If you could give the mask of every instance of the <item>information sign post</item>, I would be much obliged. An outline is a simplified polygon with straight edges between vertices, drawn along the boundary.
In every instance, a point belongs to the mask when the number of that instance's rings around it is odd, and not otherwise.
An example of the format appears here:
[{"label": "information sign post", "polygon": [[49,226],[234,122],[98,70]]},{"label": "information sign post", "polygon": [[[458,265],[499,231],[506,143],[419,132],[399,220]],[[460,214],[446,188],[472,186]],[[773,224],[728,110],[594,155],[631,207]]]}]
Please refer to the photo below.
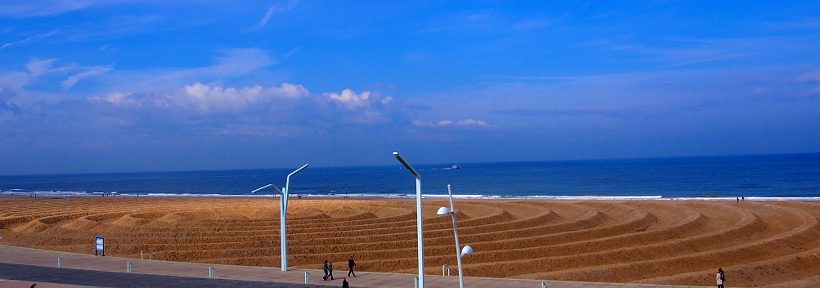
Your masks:
[{"label": "information sign post", "polygon": [[95,256],[98,256],[101,252],[101,256],[105,256],[105,241],[104,237],[96,237],[95,242]]}]

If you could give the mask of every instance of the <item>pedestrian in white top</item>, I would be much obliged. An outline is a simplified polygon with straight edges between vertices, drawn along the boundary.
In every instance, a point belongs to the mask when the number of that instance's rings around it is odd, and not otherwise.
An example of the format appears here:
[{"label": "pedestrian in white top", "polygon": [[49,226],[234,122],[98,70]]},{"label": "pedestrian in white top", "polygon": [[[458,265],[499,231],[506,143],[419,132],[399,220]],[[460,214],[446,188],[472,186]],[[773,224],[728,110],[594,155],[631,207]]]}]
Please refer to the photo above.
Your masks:
[{"label": "pedestrian in white top", "polygon": [[716,280],[717,286],[719,288],[724,288],[725,276],[725,274],[722,268],[718,268],[716,276]]}]

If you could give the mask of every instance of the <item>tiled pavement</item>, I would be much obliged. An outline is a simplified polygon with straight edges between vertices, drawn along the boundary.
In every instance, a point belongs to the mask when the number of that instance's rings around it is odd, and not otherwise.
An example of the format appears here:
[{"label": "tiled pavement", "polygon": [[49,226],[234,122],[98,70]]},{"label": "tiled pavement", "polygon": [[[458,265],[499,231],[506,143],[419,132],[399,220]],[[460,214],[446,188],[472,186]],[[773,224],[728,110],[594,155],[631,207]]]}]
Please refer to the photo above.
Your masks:
[{"label": "tiled pavement", "polygon": [[[338,277],[332,281],[321,281],[322,270],[294,269],[283,273],[275,268],[170,262],[166,261],[133,259],[108,256],[102,257],[91,255],[40,250],[4,245],[0,245],[0,287],[28,287],[19,284],[38,281],[37,288],[58,287],[68,287],[56,284],[105,287],[340,287],[342,279]],[[351,287],[413,287],[414,274],[380,273],[360,271],[357,278],[348,278]],[[472,277],[465,277],[465,287],[478,288],[539,288],[542,281],[511,279]],[[659,287],[674,288],[695,286],[671,286],[558,281],[545,281],[550,288],[617,288]],[[432,288],[443,287],[458,287],[457,277],[448,277],[428,275],[425,277],[426,287]],[[214,279],[208,279],[208,266],[215,267]],[[311,273],[310,285],[304,285],[304,272]],[[129,261],[133,263],[132,273],[126,273],[126,266]],[[63,268],[57,268],[57,257],[62,258]],[[338,270],[339,277],[347,271]]]}]

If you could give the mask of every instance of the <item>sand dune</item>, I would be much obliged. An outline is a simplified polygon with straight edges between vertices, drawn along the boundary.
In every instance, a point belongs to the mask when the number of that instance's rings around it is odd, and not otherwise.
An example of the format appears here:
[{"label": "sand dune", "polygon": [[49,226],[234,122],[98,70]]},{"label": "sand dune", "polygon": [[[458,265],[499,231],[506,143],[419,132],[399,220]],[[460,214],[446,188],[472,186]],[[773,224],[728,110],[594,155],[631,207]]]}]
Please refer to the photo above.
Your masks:
[{"label": "sand dune", "polygon": [[[723,266],[732,286],[815,287],[820,279],[820,203],[810,202],[620,201],[459,200],[457,204],[461,241],[474,247],[477,252],[465,258],[465,275],[477,276],[564,280],[674,284],[713,285],[713,270]],[[274,199],[82,197],[59,199],[0,197],[0,233],[5,244],[93,254],[93,236],[106,236],[108,254],[137,258],[142,250],[153,254],[154,259],[262,266],[279,266],[279,236],[278,201]],[[292,199],[289,206],[289,262],[292,267],[318,268],[325,257],[335,262],[341,271],[349,254],[357,257],[361,270],[415,273],[416,266],[415,204],[412,200],[356,199]],[[435,215],[436,209],[448,202],[426,199],[424,210],[425,222],[425,263],[429,274],[440,273],[441,264],[455,265],[452,228],[449,218]]]}]

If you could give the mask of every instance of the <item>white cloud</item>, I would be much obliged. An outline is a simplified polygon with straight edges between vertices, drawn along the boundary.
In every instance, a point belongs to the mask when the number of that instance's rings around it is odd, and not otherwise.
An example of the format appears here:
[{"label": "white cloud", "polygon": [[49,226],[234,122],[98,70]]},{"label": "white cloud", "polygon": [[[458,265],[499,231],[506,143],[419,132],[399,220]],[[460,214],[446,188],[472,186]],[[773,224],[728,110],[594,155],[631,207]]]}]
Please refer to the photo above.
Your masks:
[{"label": "white cloud", "polygon": [[103,96],[97,96],[88,98],[90,102],[104,103],[112,106],[124,108],[147,108],[176,109],[194,111],[201,113],[234,112],[250,109],[255,105],[270,106],[276,101],[290,101],[309,95],[308,90],[301,85],[288,83],[266,88],[259,85],[243,87],[224,87],[220,85],[210,85],[197,82],[178,89],[153,93],[132,93],[116,92]]},{"label": "white cloud", "polygon": [[179,103],[190,108],[194,108],[202,112],[208,112],[216,110],[240,110],[255,103],[259,102],[261,97],[263,88],[260,86],[255,86],[239,88],[206,85],[201,83],[196,83],[191,85],[187,85],[183,88],[184,93],[175,98]]},{"label": "white cloud", "polygon": [[392,101],[392,97],[388,96],[384,97],[378,94],[373,93],[369,91],[364,91],[358,94],[350,89],[345,89],[340,93],[324,93],[331,101],[347,109],[353,110],[370,107],[377,105],[389,105]]},{"label": "white cloud", "polygon": [[[150,92],[115,92],[100,96],[88,97],[87,101],[91,103],[141,112],[156,113],[168,112],[184,114],[215,115],[229,113],[241,113],[247,115],[290,115],[294,117],[302,117],[299,115],[312,115],[315,121],[327,120],[336,123],[342,122],[358,124],[390,123],[394,117],[400,117],[400,113],[392,113],[392,97],[386,97],[374,92],[366,91],[359,93],[346,89],[340,93],[324,93],[311,98],[308,89],[301,85],[286,82],[279,85],[266,87],[259,85],[236,87],[197,82],[180,87]],[[464,121],[459,125],[471,125]]]},{"label": "white cloud", "polygon": [[101,75],[108,72],[114,68],[111,66],[91,66],[93,67],[88,67],[70,76],[61,82],[61,86],[66,89],[69,89],[76,85],[79,81],[85,78]]},{"label": "white cloud", "polygon": [[269,88],[272,94],[282,98],[297,99],[308,95],[310,93],[303,85],[293,84],[285,82],[278,87],[273,87]]},{"label": "white cloud", "polygon": [[138,107],[142,106],[141,101],[135,97],[132,93],[114,92],[104,96],[94,96],[89,98],[90,101],[95,102],[102,102],[118,107]]},{"label": "white cloud", "polygon": [[453,123],[454,125],[461,126],[476,126],[485,127],[489,126],[487,122],[482,120],[468,119],[462,119],[464,120],[459,120]]},{"label": "white cloud", "polygon": [[433,127],[431,128],[440,127],[488,127],[492,126],[483,120],[478,120],[470,118],[458,120],[442,120],[435,122],[430,122],[418,120],[413,121],[413,125],[419,127]]}]

